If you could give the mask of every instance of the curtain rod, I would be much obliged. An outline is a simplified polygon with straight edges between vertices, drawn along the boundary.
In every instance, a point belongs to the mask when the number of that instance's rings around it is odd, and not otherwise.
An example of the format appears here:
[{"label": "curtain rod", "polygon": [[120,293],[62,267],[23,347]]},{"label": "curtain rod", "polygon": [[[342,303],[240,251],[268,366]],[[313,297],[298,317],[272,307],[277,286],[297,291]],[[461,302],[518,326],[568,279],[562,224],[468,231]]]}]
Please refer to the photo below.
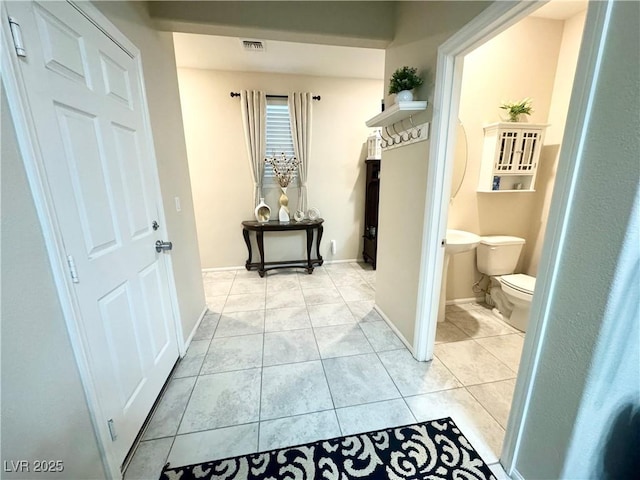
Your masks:
[{"label": "curtain rod", "polygon": [[[266,95],[268,99],[269,98],[288,98],[288,95]],[[236,92],[230,92],[230,96],[233,98],[234,97],[240,97],[240,93]],[[312,96],[312,99],[320,101],[321,100],[321,96],[319,95],[315,95],[317,96]]]}]

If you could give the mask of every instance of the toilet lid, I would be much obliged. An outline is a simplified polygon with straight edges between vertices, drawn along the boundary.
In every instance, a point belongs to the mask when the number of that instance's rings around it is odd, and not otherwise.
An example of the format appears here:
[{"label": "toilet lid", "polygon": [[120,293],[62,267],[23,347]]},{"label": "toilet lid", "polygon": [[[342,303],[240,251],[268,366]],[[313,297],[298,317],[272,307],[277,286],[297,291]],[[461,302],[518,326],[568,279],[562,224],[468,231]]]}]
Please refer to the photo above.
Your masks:
[{"label": "toilet lid", "polygon": [[522,274],[515,274],[511,275],[507,275],[500,277],[500,281],[515,289],[528,294],[533,294],[535,287],[536,278],[528,275]]}]

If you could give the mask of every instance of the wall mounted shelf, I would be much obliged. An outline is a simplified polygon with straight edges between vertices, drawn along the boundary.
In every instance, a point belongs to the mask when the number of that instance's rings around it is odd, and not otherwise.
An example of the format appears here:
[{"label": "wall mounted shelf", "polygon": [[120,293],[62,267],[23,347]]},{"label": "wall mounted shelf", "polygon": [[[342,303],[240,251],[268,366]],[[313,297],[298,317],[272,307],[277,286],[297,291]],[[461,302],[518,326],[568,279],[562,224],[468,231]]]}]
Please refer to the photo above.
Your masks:
[{"label": "wall mounted shelf", "polygon": [[408,118],[414,114],[425,110],[427,106],[427,101],[409,101],[405,102],[398,102],[388,108],[384,111],[367,121],[366,124],[369,127],[384,127],[389,126]]},{"label": "wall mounted shelf", "polygon": [[485,193],[512,192],[535,192],[535,182],[540,154],[543,147],[545,131],[549,124],[535,124],[511,122],[500,122],[484,126],[484,143],[477,191]]}]

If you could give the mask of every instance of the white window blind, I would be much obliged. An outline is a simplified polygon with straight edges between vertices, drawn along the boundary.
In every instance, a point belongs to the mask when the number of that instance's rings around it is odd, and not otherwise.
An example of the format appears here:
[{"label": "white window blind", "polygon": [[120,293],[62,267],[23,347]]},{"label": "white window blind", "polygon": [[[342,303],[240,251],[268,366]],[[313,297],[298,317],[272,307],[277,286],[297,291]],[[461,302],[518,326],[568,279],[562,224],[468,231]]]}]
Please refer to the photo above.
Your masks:
[{"label": "white window blind", "polygon": [[[283,152],[288,159],[295,156],[290,124],[290,117],[287,98],[281,98],[267,97],[266,116],[266,157],[270,158],[274,156],[281,157]],[[273,167],[269,164],[265,164],[264,180],[271,179],[268,183],[275,182],[275,176],[273,171]],[[295,176],[297,179],[297,171]]]}]

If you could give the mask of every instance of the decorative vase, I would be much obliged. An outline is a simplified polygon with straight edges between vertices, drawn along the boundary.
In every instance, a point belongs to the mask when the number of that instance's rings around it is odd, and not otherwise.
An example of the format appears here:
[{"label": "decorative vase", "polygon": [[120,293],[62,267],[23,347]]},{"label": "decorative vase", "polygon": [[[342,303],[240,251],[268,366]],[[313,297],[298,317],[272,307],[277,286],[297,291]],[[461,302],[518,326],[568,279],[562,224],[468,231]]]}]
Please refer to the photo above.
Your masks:
[{"label": "decorative vase", "polygon": [[413,101],[413,94],[412,90],[402,90],[396,94],[396,101],[398,102]]},{"label": "decorative vase", "polygon": [[305,217],[305,215],[304,211],[300,210],[297,210],[294,214],[294,219],[296,222],[300,222],[304,221]]},{"label": "decorative vase", "polygon": [[282,223],[288,223],[290,220],[288,204],[288,198],[286,194],[287,187],[280,187],[282,192],[279,201],[280,208],[279,211],[279,221]]},{"label": "decorative vase", "polygon": [[254,211],[255,216],[256,220],[260,223],[266,223],[270,220],[271,211],[270,207],[265,203],[264,198],[260,198],[260,203],[256,207]]},{"label": "decorative vase", "polygon": [[526,114],[511,114],[510,112],[509,117],[509,122],[526,122],[528,118]]}]

